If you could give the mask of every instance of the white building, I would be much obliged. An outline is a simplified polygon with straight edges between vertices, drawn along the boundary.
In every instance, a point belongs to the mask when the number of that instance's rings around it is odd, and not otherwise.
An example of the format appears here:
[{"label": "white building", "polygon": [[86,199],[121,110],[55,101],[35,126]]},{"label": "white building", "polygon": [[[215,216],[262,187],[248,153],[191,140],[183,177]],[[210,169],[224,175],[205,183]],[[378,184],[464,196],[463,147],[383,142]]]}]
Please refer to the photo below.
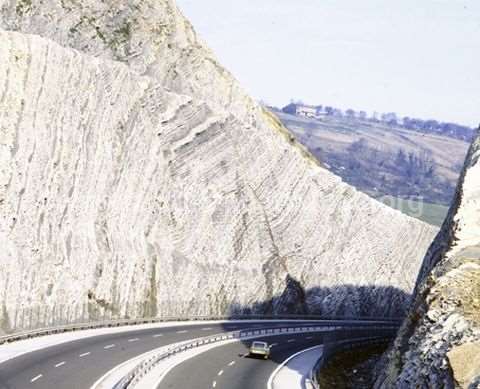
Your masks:
[{"label": "white building", "polygon": [[296,115],[311,118],[315,118],[317,115],[317,108],[312,106],[304,105],[297,105],[296,108]]}]

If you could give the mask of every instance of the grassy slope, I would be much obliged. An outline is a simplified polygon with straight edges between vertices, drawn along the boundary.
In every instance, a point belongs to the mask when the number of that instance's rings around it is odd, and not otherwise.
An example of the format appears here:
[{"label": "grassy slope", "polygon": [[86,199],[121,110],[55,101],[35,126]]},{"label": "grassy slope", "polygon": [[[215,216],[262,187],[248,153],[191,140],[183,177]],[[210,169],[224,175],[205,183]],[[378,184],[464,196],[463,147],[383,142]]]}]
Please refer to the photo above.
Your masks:
[{"label": "grassy slope", "polygon": [[[396,209],[434,225],[440,225],[444,218],[469,146],[467,142],[443,136],[419,133],[398,127],[392,127],[379,123],[373,123],[355,119],[327,117],[321,120],[310,119],[274,112],[295,136],[304,145],[331,170],[342,177],[345,181]],[[435,179],[417,186],[414,179],[410,183],[391,165],[400,149],[407,153],[422,154],[428,155],[435,163]],[[367,149],[354,155],[349,150],[350,145],[362,139],[366,141]],[[380,158],[389,159],[391,166],[378,166],[378,161],[371,158],[372,151],[378,151]],[[426,199],[423,203],[405,199],[418,197]]]},{"label": "grassy slope", "polygon": [[280,113],[276,113],[282,121],[310,150],[319,147],[327,151],[345,151],[350,144],[361,139],[366,139],[369,145],[380,150],[396,153],[400,147],[407,152],[419,153],[423,150],[431,153],[438,167],[439,173],[447,179],[456,181],[464,160],[469,144],[464,141],[437,135],[419,133],[397,127],[392,127],[379,123],[372,123],[355,119],[326,117],[322,121],[297,117]]},{"label": "grassy slope", "polygon": [[376,199],[385,204],[406,214],[424,221],[432,225],[441,226],[447,214],[448,210],[447,206],[419,201],[402,199],[389,196],[383,196]]}]

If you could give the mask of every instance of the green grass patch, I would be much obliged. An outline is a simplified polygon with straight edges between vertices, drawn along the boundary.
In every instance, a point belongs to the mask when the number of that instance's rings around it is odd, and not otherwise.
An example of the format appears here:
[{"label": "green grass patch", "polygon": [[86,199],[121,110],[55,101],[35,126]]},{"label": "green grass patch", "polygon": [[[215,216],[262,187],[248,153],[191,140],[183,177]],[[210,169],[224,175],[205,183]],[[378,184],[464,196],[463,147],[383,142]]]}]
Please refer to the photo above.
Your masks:
[{"label": "green grass patch", "polygon": [[438,204],[433,204],[419,200],[403,199],[391,196],[384,196],[377,199],[383,203],[408,215],[414,217],[432,225],[441,226],[448,212],[449,207]]}]

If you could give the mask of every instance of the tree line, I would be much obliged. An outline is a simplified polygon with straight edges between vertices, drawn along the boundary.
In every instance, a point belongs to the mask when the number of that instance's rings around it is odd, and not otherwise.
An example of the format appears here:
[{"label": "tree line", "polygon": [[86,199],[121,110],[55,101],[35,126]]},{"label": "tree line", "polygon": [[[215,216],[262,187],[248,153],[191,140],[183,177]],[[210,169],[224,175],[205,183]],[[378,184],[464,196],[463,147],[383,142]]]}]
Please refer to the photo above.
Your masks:
[{"label": "tree line", "polygon": [[474,130],[470,127],[449,122],[442,122],[431,119],[426,120],[417,118],[413,118],[408,116],[400,117],[395,112],[383,113],[379,113],[375,112],[370,115],[365,111],[357,111],[350,108],[344,110],[327,105],[320,105],[312,106],[304,104],[300,101],[289,103],[281,110],[286,113],[296,114],[300,111],[302,107],[307,107],[315,109],[316,113],[315,117],[320,118],[326,116],[342,118],[355,119],[384,124],[394,127],[399,127],[419,132],[426,133],[443,135],[470,142],[474,135]]}]

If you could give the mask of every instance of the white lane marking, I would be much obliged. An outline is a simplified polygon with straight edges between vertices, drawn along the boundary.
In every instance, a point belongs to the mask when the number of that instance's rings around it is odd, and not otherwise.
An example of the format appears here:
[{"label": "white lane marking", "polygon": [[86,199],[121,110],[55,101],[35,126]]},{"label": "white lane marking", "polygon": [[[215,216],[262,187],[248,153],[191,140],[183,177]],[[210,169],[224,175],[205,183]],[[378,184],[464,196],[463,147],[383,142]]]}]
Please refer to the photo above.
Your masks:
[{"label": "white lane marking", "polygon": [[278,343],[272,343],[270,346],[270,347],[274,347],[278,345]]},{"label": "white lane marking", "polygon": [[111,344],[106,346],[105,345],[104,349],[110,349],[116,346],[114,345],[116,344]]},{"label": "white lane marking", "polygon": [[311,336],[306,337],[307,340],[310,340],[314,338]]},{"label": "white lane marking", "polygon": [[235,361],[231,361],[228,365],[229,366],[233,366],[235,363]]},{"label": "white lane marking", "polygon": [[224,371],[222,370],[221,370],[218,372],[218,376],[221,376],[222,375]]},{"label": "white lane marking", "polygon": [[55,367],[56,368],[60,367],[66,364],[66,362],[64,361],[61,362],[56,364]]},{"label": "white lane marking", "polygon": [[164,335],[162,334],[156,334],[152,336],[155,338],[160,337]]},{"label": "white lane marking", "polygon": [[87,356],[91,354],[90,352],[86,352],[79,355],[80,358]]},{"label": "white lane marking", "polygon": [[212,328],[210,327],[205,327],[207,328],[202,328],[202,330],[207,331],[208,330],[212,330]]},{"label": "white lane marking", "polygon": [[215,382],[217,381],[213,381],[212,387],[215,388],[217,383]]},{"label": "white lane marking", "polygon": [[295,339],[290,339],[286,342],[290,343],[295,342]]},{"label": "white lane marking", "polygon": [[36,377],[32,378],[30,382],[32,383],[36,381],[42,377],[44,376],[41,374],[37,375]]},{"label": "white lane marking", "polygon": [[176,332],[178,334],[188,333],[187,332],[189,331],[187,330],[181,330]]},{"label": "white lane marking", "polygon": [[282,368],[283,368],[293,359],[299,355],[308,351],[323,347],[324,346],[314,346],[298,352],[292,355],[282,362],[275,370],[271,375],[267,383],[267,389],[273,389],[273,381],[275,377],[279,372]]},{"label": "white lane marking", "polygon": [[129,339],[128,342],[134,342],[139,341],[139,338],[131,338],[133,339]]}]

